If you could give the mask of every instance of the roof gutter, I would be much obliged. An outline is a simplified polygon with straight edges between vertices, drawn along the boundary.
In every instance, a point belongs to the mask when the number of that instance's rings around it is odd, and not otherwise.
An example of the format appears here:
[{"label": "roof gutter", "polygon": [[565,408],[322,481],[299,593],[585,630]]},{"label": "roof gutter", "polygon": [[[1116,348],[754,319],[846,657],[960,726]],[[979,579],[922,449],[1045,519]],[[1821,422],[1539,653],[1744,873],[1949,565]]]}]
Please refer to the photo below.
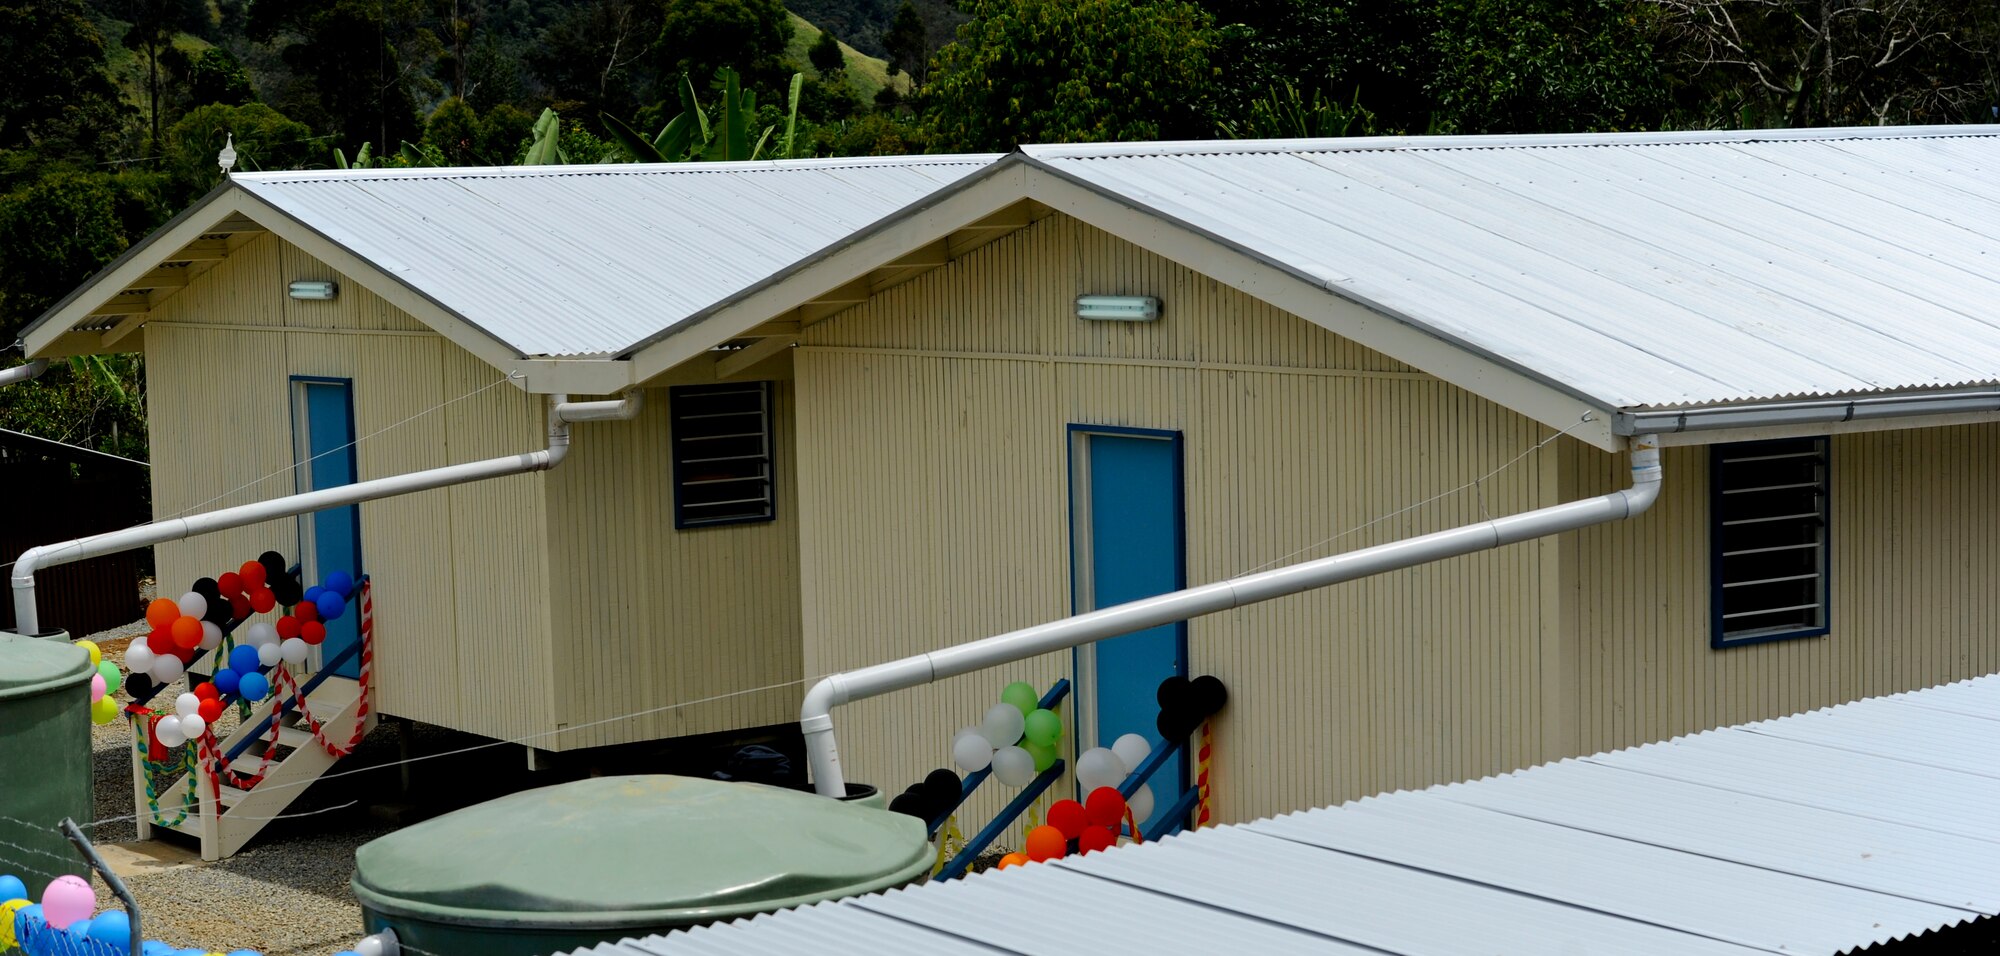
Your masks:
[{"label": "roof gutter", "polygon": [[45,372],[49,364],[46,359],[36,359],[22,365],[0,370],[0,387],[34,379],[38,377]]},{"label": "roof gutter", "polygon": [[838,798],[846,795],[831,714],[835,706],[1112,637],[1387,572],[1643,514],[1657,500],[1663,479],[1656,436],[1642,435],[1631,441],[1632,487],[1609,494],[1543,508],[1152,597],[824,678],[809,690],[802,705],[800,718],[816,793]]},{"label": "roof gutter", "polygon": [[640,410],[643,392],[634,391],[620,401],[568,402],[565,396],[551,396],[546,449],[359,482],[204,513],[171,518],[117,531],[28,548],[15,562],[11,574],[17,633],[34,637],[41,634],[36,597],[35,571],[45,568],[200,535],[383,498],[512,475],[553,469],[565,459],[571,440],[569,424],[587,421],[632,420]]},{"label": "roof gutter", "polygon": [[2000,411],[2000,387],[1975,391],[1877,396],[1693,408],[1675,410],[1617,413],[1613,425],[1614,433],[1624,435],[1683,432],[1871,420],[1889,418]]}]

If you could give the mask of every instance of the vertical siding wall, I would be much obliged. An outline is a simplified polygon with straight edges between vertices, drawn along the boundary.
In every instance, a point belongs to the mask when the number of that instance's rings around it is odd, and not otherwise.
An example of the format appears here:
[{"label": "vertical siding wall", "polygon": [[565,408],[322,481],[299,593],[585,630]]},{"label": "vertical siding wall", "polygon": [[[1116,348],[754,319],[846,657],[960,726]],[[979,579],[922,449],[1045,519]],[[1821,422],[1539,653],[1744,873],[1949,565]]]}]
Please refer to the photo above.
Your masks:
[{"label": "vertical siding wall", "polygon": [[[1985,674],[2000,669],[2000,609],[1991,598],[1993,573],[2000,568],[2000,506],[1995,505],[1992,476],[2000,462],[2000,426],[1970,425],[1836,436],[1831,443],[1831,634],[1720,650],[1709,647],[1708,450],[1678,447],[1665,452],[1666,483],[1661,501],[1637,522],[1596,527],[1564,536],[1565,591],[1578,647],[1578,694],[1582,717],[1580,751],[1591,752]],[[1562,456],[1579,494],[1597,494],[1626,480],[1624,460],[1573,443]]]},{"label": "vertical siding wall", "polygon": [[[358,476],[368,479],[538,447],[543,431],[542,401],[501,382],[498,372],[298,249],[268,235],[249,243],[163,305],[146,327],[148,390],[156,515],[161,517],[273,498],[295,492],[289,376],[310,375],[353,379],[357,436]],[[380,711],[497,737],[547,730],[553,723],[546,523],[542,476],[519,476],[362,504],[362,556],[374,580]],[[215,575],[272,548],[298,560],[298,521],[287,519],[161,546],[156,550],[163,594],[177,594],[197,577]],[[298,302],[286,297],[288,281],[333,278],[342,288],[333,302]]]},{"label": "vertical siding wall", "polygon": [[[1189,578],[1193,584],[1551,503],[1555,472],[1527,458],[1471,492],[1397,513],[1508,463],[1543,435],[1530,421],[1063,216],[1052,217],[807,330],[796,355],[804,673],[814,677],[1062,617],[1070,613],[1067,423],[1092,423],[1178,430],[1186,434]],[[1518,767],[1546,756],[1541,736],[1545,574],[1552,556],[1530,543],[1197,620],[1191,627],[1191,670],[1220,676],[1232,693],[1216,742],[1217,813],[1231,821]],[[897,790],[946,762],[951,731],[976,720],[1010,679],[1047,684],[1070,671],[1067,653],[842,707],[836,716],[851,777]],[[1155,324],[1079,322],[1072,313],[1078,293],[1160,295],[1165,316]],[[995,785],[970,815],[983,820],[1005,794]]]},{"label": "vertical siding wall", "polygon": [[[669,395],[666,389],[648,389],[641,417],[632,423],[578,424],[570,458],[548,477],[559,726],[593,725],[536,744],[552,750],[720,731],[795,720],[801,689],[797,522],[791,382],[773,382],[777,499],[775,521],[685,530],[674,529]],[[670,705],[771,684],[773,689],[689,708]],[[664,707],[637,719],[600,721]]]}]

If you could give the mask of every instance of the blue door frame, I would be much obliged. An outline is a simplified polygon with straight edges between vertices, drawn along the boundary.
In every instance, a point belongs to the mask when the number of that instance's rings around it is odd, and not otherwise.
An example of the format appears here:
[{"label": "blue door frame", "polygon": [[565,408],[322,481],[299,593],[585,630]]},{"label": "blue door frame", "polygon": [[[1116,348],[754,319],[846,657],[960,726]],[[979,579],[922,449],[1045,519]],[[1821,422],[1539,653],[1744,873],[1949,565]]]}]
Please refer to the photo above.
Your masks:
[{"label": "blue door frame", "polygon": [[[358,480],[354,448],[355,434],[351,379],[293,376],[292,380],[298,491],[305,491],[344,486]],[[358,506],[352,505],[301,515],[299,528],[302,579],[310,586],[335,570],[346,571],[358,580],[362,571]],[[327,625],[327,636],[319,650],[322,661],[359,642],[358,611],[351,610]],[[358,653],[333,670],[336,675],[357,679],[360,659]]]},{"label": "blue door frame", "polygon": [[[1186,584],[1185,501],[1182,436],[1177,432],[1106,426],[1070,425],[1073,611],[1080,613],[1185,588]],[[1078,677],[1077,746],[1108,746],[1124,733],[1139,733],[1157,748],[1163,743],[1156,726],[1158,684],[1167,677],[1187,674],[1187,625],[1180,622],[1097,642],[1076,650],[1073,662]],[[1149,833],[1187,787],[1187,762],[1184,750],[1148,781],[1156,800],[1153,818],[1141,824]]]}]

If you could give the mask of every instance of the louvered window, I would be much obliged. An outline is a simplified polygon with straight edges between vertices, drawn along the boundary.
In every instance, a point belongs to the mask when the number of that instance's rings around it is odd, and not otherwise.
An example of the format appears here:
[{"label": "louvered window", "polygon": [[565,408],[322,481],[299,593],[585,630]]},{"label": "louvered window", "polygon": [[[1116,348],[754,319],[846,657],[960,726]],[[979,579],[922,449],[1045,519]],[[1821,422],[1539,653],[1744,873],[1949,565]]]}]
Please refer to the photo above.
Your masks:
[{"label": "louvered window", "polygon": [[767,382],[681,387],[670,390],[676,527],[689,528],[774,519],[775,513],[770,388]]},{"label": "louvered window", "polygon": [[1828,631],[1828,439],[1820,437],[1711,446],[1713,619],[1712,644],[1717,648],[1777,639],[1821,635]]}]

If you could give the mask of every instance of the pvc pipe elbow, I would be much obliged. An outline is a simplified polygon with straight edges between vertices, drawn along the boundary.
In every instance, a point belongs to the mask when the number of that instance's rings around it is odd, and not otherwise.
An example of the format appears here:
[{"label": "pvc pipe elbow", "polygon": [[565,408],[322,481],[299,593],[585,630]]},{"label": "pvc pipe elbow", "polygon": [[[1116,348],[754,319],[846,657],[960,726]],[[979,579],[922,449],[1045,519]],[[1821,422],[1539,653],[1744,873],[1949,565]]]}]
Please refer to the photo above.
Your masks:
[{"label": "pvc pipe elbow", "polygon": [[47,359],[35,359],[22,365],[6,369],[0,371],[0,386],[8,385],[35,379],[41,375],[47,370],[49,363]]}]

